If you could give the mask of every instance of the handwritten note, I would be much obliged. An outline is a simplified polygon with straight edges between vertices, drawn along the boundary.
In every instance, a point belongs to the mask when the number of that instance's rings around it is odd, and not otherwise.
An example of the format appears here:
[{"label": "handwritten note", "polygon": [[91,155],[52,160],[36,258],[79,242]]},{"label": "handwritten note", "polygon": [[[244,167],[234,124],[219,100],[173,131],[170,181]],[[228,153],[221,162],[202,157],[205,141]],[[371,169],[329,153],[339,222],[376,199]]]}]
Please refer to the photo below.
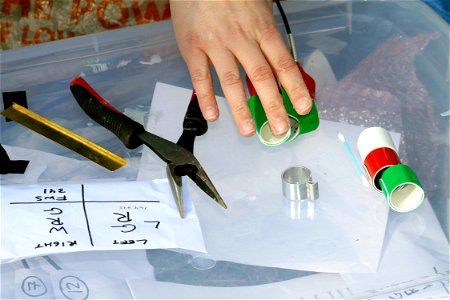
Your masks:
[{"label": "handwritten note", "polygon": [[179,248],[205,252],[201,229],[189,196],[185,195],[186,215],[185,219],[180,219],[167,180],[154,180],[156,181],[71,184],[29,185],[2,186],[1,193],[2,238],[1,257],[2,263],[33,256],[54,253],[93,250],[155,249],[158,248]]}]

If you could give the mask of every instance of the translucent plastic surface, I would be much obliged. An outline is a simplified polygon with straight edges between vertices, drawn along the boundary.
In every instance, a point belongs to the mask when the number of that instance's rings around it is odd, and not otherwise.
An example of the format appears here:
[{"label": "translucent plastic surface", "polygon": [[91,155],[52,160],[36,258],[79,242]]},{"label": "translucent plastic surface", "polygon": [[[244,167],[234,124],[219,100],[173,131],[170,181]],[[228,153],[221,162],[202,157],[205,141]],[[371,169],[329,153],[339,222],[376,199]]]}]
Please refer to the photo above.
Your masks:
[{"label": "translucent plastic surface", "polygon": [[[320,117],[328,120],[364,126],[380,126],[401,134],[399,156],[414,169],[422,183],[428,200],[419,210],[410,215],[390,214],[381,263],[378,272],[365,277],[347,275],[343,276],[351,291],[346,290],[339,274],[314,274],[308,272],[237,264],[226,260],[208,264],[207,271],[192,267],[192,256],[163,250],[149,251],[130,261],[114,254],[64,255],[52,258],[62,267],[69,270],[102,271],[102,264],[88,264],[105,255],[111,256],[103,264],[110,266],[104,276],[119,279],[137,277],[126,284],[132,295],[145,295],[146,285],[129,269],[145,271],[140,279],[154,276],[160,281],[207,286],[268,286],[248,295],[263,298],[271,288],[284,292],[279,297],[311,297],[332,298],[326,291],[332,291],[333,297],[355,297],[359,295],[372,295],[386,298],[417,284],[436,286],[438,296],[448,295],[448,246],[449,182],[449,26],[420,1],[292,1],[284,4],[299,51],[300,60],[317,82],[317,104]],[[78,106],[69,90],[69,80],[81,74],[116,107],[144,123],[147,118],[156,81],[192,89],[186,66],[178,53],[170,22],[162,22],[8,51],[1,52],[0,91],[26,90],[30,109],[90,139],[133,162],[114,174],[99,167],[46,169],[38,176],[37,181],[61,181],[136,179],[139,167],[140,149],[128,151],[114,135],[91,121]],[[1,120],[1,144],[38,150],[86,162],[79,156],[13,123]],[[12,297],[14,291],[5,288],[23,265],[2,265],[2,298]],[[290,280],[304,278],[311,280],[311,284],[292,285]],[[411,253],[400,260],[391,259],[398,249],[402,253]],[[241,295],[232,289],[230,293],[222,291],[213,296]],[[36,268],[52,273],[52,269],[37,262]],[[17,177],[12,181],[2,175],[2,184],[16,183]],[[189,294],[172,294],[172,297],[189,297]],[[216,94],[222,93],[215,79]],[[177,285],[168,284],[175,292]],[[399,248],[390,248],[395,241]],[[152,295],[161,298],[163,293]],[[317,282],[317,275],[324,275]],[[138,288],[141,294],[133,294]]]}]

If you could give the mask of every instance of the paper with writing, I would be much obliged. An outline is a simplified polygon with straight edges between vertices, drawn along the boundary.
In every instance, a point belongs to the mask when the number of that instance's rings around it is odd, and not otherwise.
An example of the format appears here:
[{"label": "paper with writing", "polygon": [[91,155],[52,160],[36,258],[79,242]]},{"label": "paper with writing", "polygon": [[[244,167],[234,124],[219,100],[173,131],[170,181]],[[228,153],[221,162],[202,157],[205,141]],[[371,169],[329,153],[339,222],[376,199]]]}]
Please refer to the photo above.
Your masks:
[{"label": "paper with writing", "polygon": [[72,184],[58,183],[42,185],[12,185],[2,186],[1,193],[2,238],[1,257],[2,263],[33,256],[55,253],[95,250],[110,250],[176,248],[205,252],[202,234],[196,213],[186,193],[186,218],[180,220],[167,180],[147,181]]}]

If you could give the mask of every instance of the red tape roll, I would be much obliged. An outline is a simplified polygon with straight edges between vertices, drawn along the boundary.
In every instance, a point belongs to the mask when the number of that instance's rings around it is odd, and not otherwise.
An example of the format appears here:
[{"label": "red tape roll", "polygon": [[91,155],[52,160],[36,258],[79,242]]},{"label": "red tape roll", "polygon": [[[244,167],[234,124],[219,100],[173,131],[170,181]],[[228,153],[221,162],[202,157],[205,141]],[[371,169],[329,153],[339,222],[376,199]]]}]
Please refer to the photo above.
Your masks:
[{"label": "red tape roll", "polygon": [[377,190],[381,192],[381,188],[378,182],[382,174],[383,170],[390,166],[396,165],[401,163],[400,159],[397,153],[393,149],[384,147],[373,150],[369,153],[364,161],[364,165],[366,170],[368,174],[371,179],[373,187],[377,189]]}]

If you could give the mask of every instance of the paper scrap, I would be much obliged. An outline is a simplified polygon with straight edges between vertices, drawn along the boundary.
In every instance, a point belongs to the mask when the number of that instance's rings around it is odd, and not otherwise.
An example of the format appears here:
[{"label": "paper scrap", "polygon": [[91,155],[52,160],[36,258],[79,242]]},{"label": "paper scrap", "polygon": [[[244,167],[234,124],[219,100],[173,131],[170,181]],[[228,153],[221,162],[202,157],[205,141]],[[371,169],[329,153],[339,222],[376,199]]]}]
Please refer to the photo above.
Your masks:
[{"label": "paper scrap", "polygon": [[178,248],[206,252],[198,219],[189,197],[185,194],[185,204],[186,218],[180,219],[167,179],[154,181],[93,183],[75,184],[54,183],[43,185],[13,185],[1,186],[1,210],[2,236],[1,259],[3,263],[34,256],[55,253],[95,250],[151,249],[164,248]]}]

